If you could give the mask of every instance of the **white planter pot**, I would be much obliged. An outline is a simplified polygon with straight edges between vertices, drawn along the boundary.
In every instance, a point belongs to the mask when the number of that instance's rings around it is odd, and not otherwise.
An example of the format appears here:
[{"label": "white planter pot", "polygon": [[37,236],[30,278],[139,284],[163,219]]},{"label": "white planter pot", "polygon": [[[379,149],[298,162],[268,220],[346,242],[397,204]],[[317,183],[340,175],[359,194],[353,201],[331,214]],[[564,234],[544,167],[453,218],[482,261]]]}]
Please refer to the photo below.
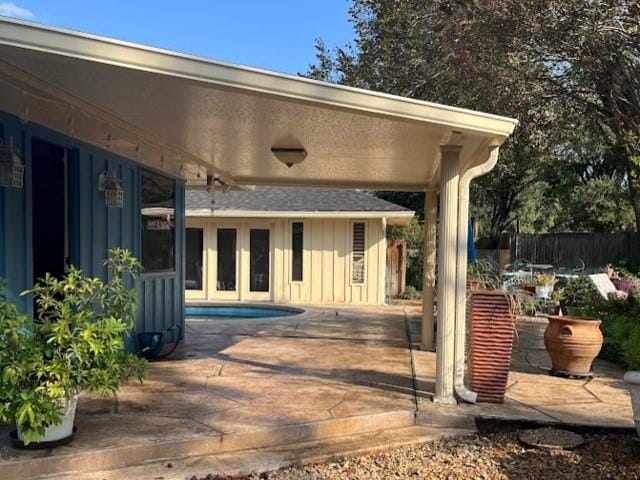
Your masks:
[{"label": "white planter pot", "polygon": [[625,382],[629,388],[631,396],[633,413],[634,417],[634,421],[637,433],[640,435],[640,371],[630,371],[625,374],[624,379]]},{"label": "white planter pot", "polygon": [[552,293],[553,293],[554,287],[553,285],[539,285],[535,287],[535,289],[536,297],[541,298],[548,299],[550,298]]},{"label": "white planter pot", "polygon": [[[76,395],[66,401],[63,410],[60,423],[45,428],[44,436],[38,442],[49,442],[59,440],[70,436],[73,432],[77,401],[78,396]],[[17,428],[17,434],[18,438],[21,442],[23,439],[23,434],[20,428]]]}]

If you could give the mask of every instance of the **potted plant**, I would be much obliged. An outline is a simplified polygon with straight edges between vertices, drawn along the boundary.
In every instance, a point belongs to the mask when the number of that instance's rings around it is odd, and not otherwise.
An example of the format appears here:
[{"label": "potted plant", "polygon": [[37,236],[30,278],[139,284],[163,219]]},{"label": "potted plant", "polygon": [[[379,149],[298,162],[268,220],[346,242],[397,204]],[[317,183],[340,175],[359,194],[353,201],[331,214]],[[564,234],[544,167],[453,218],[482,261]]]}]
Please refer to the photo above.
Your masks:
[{"label": "potted plant", "polygon": [[554,286],[557,281],[555,275],[551,274],[545,274],[541,273],[541,274],[536,275],[536,279],[535,290],[536,297],[543,299],[550,299],[552,294],[554,290]]},{"label": "potted plant", "polygon": [[546,307],[546,313],[549,315],[559,315],[561,310],[562,294],[562,290],[555,289],[551,294],[549,301],[545,303],[544,307]]},{"label": "potted plant", "polygon": [[33,293],[37,313],[34,320],[20,313],[14,304],[8,301],[4,293],[0,294],[0,367],[2,378],[0,385],[0,420],[17,424],[17,445],[51,446],[72,438],[77,397],[80,392],[88,391],[104,395],[114,394],[124,379],[132,375],[142,380],[146,367],[146,361],[125,352],[124,337],[133,327],[136,308],[136,291],[125,287],[125,278],[134,279],[140,268],[139,262],[124,249],[111,249],[105,263],[110,273],[110,281],[104,282],[98,278],[89,278],[73,266],[59,279],[48,274],[26,293]]},{"label": "potted plant", "polygon": [[586,275],[573,278],[569,278],[560,290],[561,298],[560,304],[563,314],[574,316],[579,316],[587,306],[597,302],[599,295],[590,279]]},{"label": "potted plant", "polygon": [[534,298],[528,293],[519,288],[505,290],[501,288],[501,281],[498,266],[489,260],[478,260],[483,264],[473,267],[474,279],[479,287],[471,291],[470,300],[470,312],[471,324],[469,365],[472,389],[478,394],[478,402],[503,403],[509,373],[516,318],[532,305]]},{"label": "potted plant", "polygon": [[579,277],[568,280],[561,292],[561,310],[569,314],[564,316],[552,315],[548,317],[549,323],[544,334],[545,347],[552,361],[551,375],[582,378],[592,376],[592,364],[602,348],[603,342],[603,336],[600,330],[601,320],[585,315],[589,307],[599,302],[598,293],[588,277]]}]

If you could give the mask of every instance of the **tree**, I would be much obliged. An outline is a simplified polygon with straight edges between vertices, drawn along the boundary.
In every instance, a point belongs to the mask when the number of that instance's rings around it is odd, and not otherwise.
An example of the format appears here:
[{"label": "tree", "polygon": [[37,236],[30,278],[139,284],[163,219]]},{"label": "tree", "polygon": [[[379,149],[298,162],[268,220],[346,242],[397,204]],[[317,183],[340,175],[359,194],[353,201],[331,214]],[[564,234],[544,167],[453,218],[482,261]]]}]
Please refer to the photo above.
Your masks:
[{"label": "tree", "polygon": [[[587,176],[604,161],[616,172],[612,194],[638,196],[636,218],[640,218],[640,157],[637,152],[638,139],[637,98],[640,93],[638,82],[638,5],[622,0],[522,1],[494,0],[490,2],[463,0],[354,0],[349,13],[357,36],[352,46],[330,50],[318,42],[318,61],[307,73],[312,77],[410,97],[488,111],[518,118],[521,124],[501,152],[500,162],[493,172],[473,185],[472,209],[480,217],[483,234],[496,239],[501,232],[514,229],[517,221],[526,229],[538,227],[552,229],[558,227],[549,218],[563,218],[562,210],[568,203],[558,202],[559,190],[572,185],[567,180]],[[534,205],[543,192],[555,212],[544,217]],[[394,194],[404,205],[415,206],[415,198]],[[587,150],[594,165],[586,164],[577,153]]]},{"label": "tree", "polygon": [[622,169],[626,178],[610,184],[618,194],[626,193],[634,210],[636,229],[640,231],[640,4],[635,0],[528,0],[518,2],[495,0],[490,2],[458,1],[447,2],[456,21],[447,24],[443,42],[457,57],[466,58],[472,55],[480,58],[488,67],[481,66],[476,74],[492,70],[499,76],[517,76],[527,84],[523,91],[540,91],[539,103],[546,104],[552,103],[568,121],[557,126],[564,129],[583,128],[585,133],[578,136],[568,130],[564,136],[573,136],[571,148],[562,150],[567,157],[584,142],[592,146],[595,138],[605,149],[597,163],[606,158],[614,168]]}]

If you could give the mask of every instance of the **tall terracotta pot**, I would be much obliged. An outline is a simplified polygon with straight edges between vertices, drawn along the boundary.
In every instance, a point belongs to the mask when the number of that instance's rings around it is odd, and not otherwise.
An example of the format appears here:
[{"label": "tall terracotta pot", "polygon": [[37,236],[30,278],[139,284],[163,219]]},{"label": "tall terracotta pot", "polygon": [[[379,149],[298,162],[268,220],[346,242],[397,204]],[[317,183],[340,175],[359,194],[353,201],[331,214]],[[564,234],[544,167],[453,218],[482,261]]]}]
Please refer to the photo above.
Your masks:
[{"label": "tall terracotta pot", "polygon": [[603,336],[600,330],[601,320],[567,316],[549,316],[549,324],[544,334],[545,346],[551,358],[552,364],[551,374],[561,376],[585,377],[592,376],[592,363],[601,350],[603,342]]},{"label": "tall terracotta pot", "polygon": [[503,403],[505,395],[509,372],[514,333],[514,323],[509,302],[504,292],[476,290],[471,292],[471,323],[470,372],[472,389],[478,394],[478,401],[482,402]]}]

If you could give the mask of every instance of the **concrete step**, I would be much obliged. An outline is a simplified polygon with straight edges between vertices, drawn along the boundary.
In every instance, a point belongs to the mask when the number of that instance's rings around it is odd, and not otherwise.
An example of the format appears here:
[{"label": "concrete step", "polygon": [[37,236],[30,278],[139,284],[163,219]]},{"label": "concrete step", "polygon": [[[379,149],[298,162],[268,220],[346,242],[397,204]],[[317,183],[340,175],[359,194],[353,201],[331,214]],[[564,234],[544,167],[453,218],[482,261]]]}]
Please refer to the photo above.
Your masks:
[{"label": "concrete step", "polygon": [[209,474],[235,476],[276,470],[287,466],[326,462],[358,455],[371,454],[408,445],[433,441],[445,436],[468,435],[475,430],[459,429],[433,428],[421,426],[411,426],[337,437],[330,440],[326,439],[260,449],[253,449],[236,452],[178,458],[164,461],[150,461],[140,465],[99,471],[51,476],[46,480],[120,480],[125,479],[148,480],[180,480],[189,479],[194,476],[203,477]]},{"label": "concrete step", "polygon": [[60,447],[38,457],[22,456],[0,462],[0,480],[20,479],[35,479],[47,476],[77,472],[89,472],[137,465],[147,462],[160,462],[178,458],[202,456],[287,445],[326,440],[346,435],[353,435],[411,426],[415,424],[415,412],[411,410],[399,410],[388,412],[342,418],[233,433],[201,435],[179,440],[150,442],[123,446],[98,448],[82,450],[75,439],[73,453],[65,453],[65,447]]}]

